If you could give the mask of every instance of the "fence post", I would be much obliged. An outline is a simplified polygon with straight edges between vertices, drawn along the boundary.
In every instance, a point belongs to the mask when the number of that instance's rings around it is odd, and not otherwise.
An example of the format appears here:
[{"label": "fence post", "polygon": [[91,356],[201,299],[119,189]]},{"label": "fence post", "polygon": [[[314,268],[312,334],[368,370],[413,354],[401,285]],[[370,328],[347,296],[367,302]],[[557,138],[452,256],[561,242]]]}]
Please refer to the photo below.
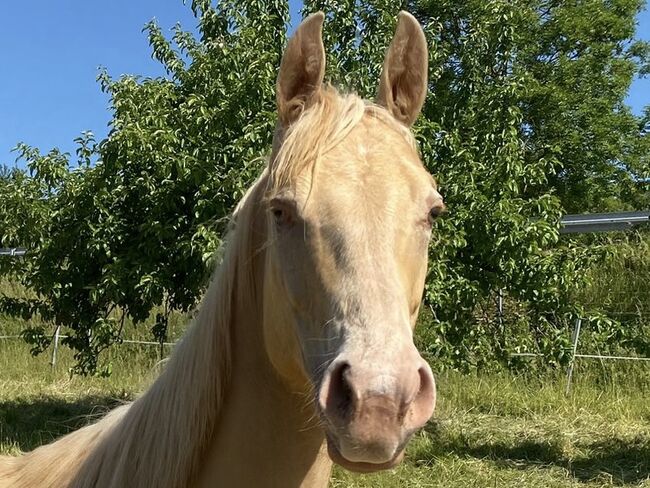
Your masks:
[{"label": "fence post", "polygon": [[60,331],[60,325],[57,325],[54,336],[54,345],[52,353],[51,364],[53,368],[56,364],[59,339]]},{"label": "fence post", "polygon": [[497,310],[500,321],[501,320],[503,316],[503,302],[504,296],[503,289],[499,287],[498,294],[498,299]]},{"label": "fence post", "polygon": [[572,354],[567,372],[567,382],[565,394],[568,396],[570,392],[571,386],[574,363],[575,357],[577,350],[578,343],[582,320],[579,316],[576,320],[575,326],[572,337],[572,341],[573,345],[572,350]]},{"label": "fence post", "polygon": [[503,343],[503,347],[505,347],[505,343],[506,337],[505,327],[503,318],[504,314],[504,293],[502,288],[499,288],[498,290],[497,313],[499,326],[502,337]]}]

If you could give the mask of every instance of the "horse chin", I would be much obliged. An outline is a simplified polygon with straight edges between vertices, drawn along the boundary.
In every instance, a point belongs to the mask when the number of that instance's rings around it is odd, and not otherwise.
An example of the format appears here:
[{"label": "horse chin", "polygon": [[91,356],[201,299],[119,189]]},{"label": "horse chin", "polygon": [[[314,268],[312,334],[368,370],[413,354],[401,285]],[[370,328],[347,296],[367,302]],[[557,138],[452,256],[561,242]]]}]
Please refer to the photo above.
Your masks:
[{"label": "horse chin", "polygon": [[328,454],[332,461],[342,467],[350,471],[360,473],[371,473],[383,470],[391,469],[397,466],[404,458],[404,449],[400,450],[393,458],[387,462],[377,464],[368,462],[352,462],[343,457],[335,443],[328,435],[327,438]]}]

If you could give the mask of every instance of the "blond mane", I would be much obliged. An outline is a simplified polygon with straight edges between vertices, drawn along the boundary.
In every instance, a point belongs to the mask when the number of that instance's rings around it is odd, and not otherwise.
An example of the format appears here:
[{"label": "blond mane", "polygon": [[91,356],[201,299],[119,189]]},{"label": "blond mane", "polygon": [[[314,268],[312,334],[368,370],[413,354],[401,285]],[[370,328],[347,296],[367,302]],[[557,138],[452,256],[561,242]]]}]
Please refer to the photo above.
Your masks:
[{"label": "blond mane", "polygon": [[214,429],[229,383],[231,364],[231,326],[237,291],[249,301],[256,298],[248,264],[251,253],[249,231],[259,180],[245,195],[234,213],[234,227],[229,233],[222,262],[216,271],[202,302],[198,315],[174,351],[161,375],[145,393],[131,404],[117,408],[100,421],[70,434],[56,442],[39,448],[21,457],[15,458],[0,457],[0,488],[68,487],[72,488],[136,486],[140,488],[179,488],[188,486],[196,474],[201,455]]},{"label": "blond mane", "polygon": [[130,404],[117,408],[100,421],[74,432],[54,443],[17,458],[0,457],[0,488],[31,488],[45,486],[76,488],[122,488],[129,485],[144,488],[182,488],[191,486],[222,409],[231,374],[231,330],[236,304],[250,304],[260,299],[253,277],[251,258],[259,249],[254,249],[251,234],[255,210],[267,192],[277,192],[294,184],[299,174],[314,169],[323,155],[343,140],[366,115],[377,119],[402,135],[415,148],[416,143],[408,128],[400,123],[384,108],[365,101],[353,94],[342,94],[330,86],[323,86],[317,103],[306,110],[286,132],[277,134],[269,167],[248,191],[234,212],[232,229],[229,233],[222,262],[216,271],[203,300],[197,317],[175,349],[162,374],[142,396]]},{"label": "blond mane", "polygon": [[273,194],[292,187],[300,175],[307,171],[312,173],[322,156],[343,141],[357,124],[367,115],[381,121],[388,128],[401,134],[416,151],[416,141],[408,128],[399,122],[383,107],[362,99],[354,93],[341,94],[336,88],[325,84],[320,91],[317,103],[307,109],[300,117],[286,132],[275,135],[280,140],[274,141],[275,150],[271,157],[269,187],[269,193]]}]

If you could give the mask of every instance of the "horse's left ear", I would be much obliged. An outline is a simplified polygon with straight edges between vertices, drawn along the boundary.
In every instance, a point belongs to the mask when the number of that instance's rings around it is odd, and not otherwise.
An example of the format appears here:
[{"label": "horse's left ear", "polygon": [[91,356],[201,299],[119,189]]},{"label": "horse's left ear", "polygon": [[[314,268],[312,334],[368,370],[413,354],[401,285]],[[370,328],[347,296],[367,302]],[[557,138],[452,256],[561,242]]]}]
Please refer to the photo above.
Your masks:
[{"label": "horse's left ear", "polygon": [[398,16],[398,23],[394,37],[386,54],[380,80],[377,102],[388,109],[394,117],[407,126],[411,126],[419,114],[425,99],[427,91],[428,61],[428,50],[425,35],[418,21],[409,13],[401,11]]},{"label": "horse's left ear", "polygon": [[298,27],[296,31],[289,41],[283,56],[276,85],[276,97],[279,116],[282,125],[287,126],[296,120],[304,110],[310,106],[317,98],[320,92],[325,70],[325,53],[322,38],[322,29],[324,17],[323,12],[317,12],[307,17]]}]

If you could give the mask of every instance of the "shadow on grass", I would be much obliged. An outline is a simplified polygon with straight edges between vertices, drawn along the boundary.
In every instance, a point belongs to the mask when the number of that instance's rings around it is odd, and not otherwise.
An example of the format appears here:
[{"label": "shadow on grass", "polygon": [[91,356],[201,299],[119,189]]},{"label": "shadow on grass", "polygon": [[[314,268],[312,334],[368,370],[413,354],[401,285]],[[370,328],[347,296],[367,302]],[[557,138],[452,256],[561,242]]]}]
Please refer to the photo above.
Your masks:
[{"label": "shadow on grass", "polygon": [[461,436],[450,435],[436,425],[426,428],[431,435],[433,443],[426,452],[419,452],[418,458],[426,462],[431,462],[437,457],[453,454],[457,456],[488,460],[503,468],[524,470],[533,468],[556,467],[563,468],[578,482],[606,481],[615,486],[639,483],[650,478],[650,438],[643,436],[625,439],[613,438],[605,442],[579,442],[574,445],[583,454],[573,459],[556,443],[525,439],[520,440],[514,439],[510,442],[470,440]]},{"label": "shadow on grass", "polygon": [[114,396],[102,396],[92,395],[83,397],[70,401],[56,397],[38,397],[20,398],[9,401],[0,402],[0,443],[7,446],[14,446],[25,452],[50,442],[66,434],[84,426],[99,418],[109,410],[123,403],[125,399],[119,399]]},{"label": "shadow on grass", "polygon": [[589,444],[587,447],[593,455],[573,461],[569,469],[573,476],[582,481],[589,481],[605,475],[616,485],[621,485],[629,483],[636,483],[650,478],[650,441],[646,439],[627,440],[614,438],[607,442]]}]

